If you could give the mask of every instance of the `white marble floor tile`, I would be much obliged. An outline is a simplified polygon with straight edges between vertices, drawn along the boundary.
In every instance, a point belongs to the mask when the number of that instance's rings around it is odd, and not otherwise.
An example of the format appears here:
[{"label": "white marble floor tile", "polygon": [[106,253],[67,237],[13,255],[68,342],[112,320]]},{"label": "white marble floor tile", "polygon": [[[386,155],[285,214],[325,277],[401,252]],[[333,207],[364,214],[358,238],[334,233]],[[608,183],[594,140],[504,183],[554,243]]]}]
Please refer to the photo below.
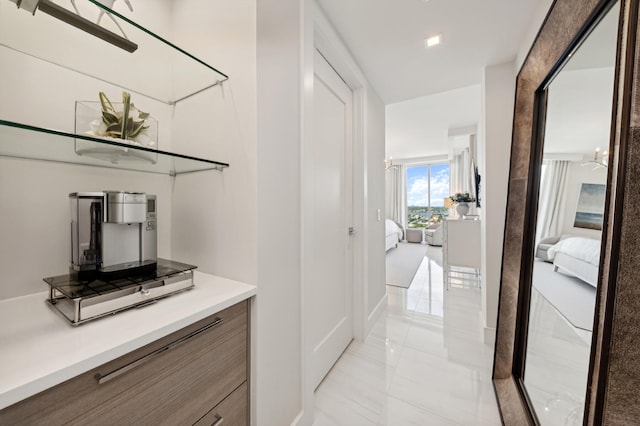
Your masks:
[{"label": "white marble floor tile", "polygon": [[363,388],[363,392],[380,392],[384,393],[389,386],[396,367],[392,365],[386,364],[359,356],[349,352],[345,352],[342,356],[340,362],[335,365],[332,370],[331,379],[338,384],[344,384],[345,387],[352,388],[356,387]]},{"label": "white marble floor tile", "polygon": [[460,424],[434,414],[416,406],[407,403],[392,397],[388,397],[387,401],[387,405],[379,420],[378,425],[382,426],[387,425],[422,426],[428,425],[435,426],[459,426]]},{"label": "white marble floor tile", "polygon": [[492,386],[481,382],[471,377],[449,377],[445,374],[437,374],[433,373],[427,380],[422,374],[409,377],[395,375],[389,392],[391,396],[410,404],[415,405],[439,416],[464,425],[475,424],[476,420],[485,409],[481,406],[487,402],[481,397],[483,393],[493,392]]},{"label": "white marble floor tile", "polygon": [[444,336],[442,327],[434,328],[419,326],[411,326],[406,337],[405,346],[408,348],[414,349],[429,353],[435,354],[446,357],[445,337]]},{"label": "white marble floor tile", "polygon": [[386,310],[364,342],[353,341],[316,391],[315,426],[365,426],[373,424],[380,426],[467,425],[501,425],[500,418],[491,381],[493,348],[484,344],[480,318],[481,301],[480,290],[472,288],[453,288],[446,290],[443,282],[441,248],[430,247],[409,289],[387,286],[388,303]]},{"label": "white marble floor tile", "polygon": [[402,344],[390,342],[385,338],[372,335],[370,335],[365,342],[360,342],[354,341],[350,344],[345,353],[353,354],[366,359],[382,363],[393,368],[397,365],[404,347]]},{"label": "white marble floor tile", "polygon": [[404,316],[398,316],[391,313],[388,314],[381,317],[371,331],[371,335],[385,339],[391,343],[403,345],[411,325],[411,318]]},{"label": "white marble floor tile", "polygon": [[403,376],[409,378],[413,377],[422,378],[428,382],[433,382],[439,379],[446,381],[451,378],[470,378],[483,381],[487,383],[491,383],[491,375],[490,366],[477,365],[468,361],[467,355],[458,353],[448,353],[444,356],[427,353],[408,348],[404,350],[400,360],[395,370],[395,375]]},{"label": "white marble floor tile", "polygon": [[340,426],[342,425],[328,415],[323,412],[320,408],[316,407],[315,414],[314,422],[314,426]]},{"label": "white marble floor tile", "polygon": [[333,422],[328,424],[334,424],[342,426],[355,425],[376,425],[382,411],[383,407],[376,406],[374,411],[367,407],[366,400],[354,393],[354,389],[350,387],[346,387],[343,383],[336,382],[329,376],[324,379],[315,395],[315,411],[320,412],[325,420]]}]

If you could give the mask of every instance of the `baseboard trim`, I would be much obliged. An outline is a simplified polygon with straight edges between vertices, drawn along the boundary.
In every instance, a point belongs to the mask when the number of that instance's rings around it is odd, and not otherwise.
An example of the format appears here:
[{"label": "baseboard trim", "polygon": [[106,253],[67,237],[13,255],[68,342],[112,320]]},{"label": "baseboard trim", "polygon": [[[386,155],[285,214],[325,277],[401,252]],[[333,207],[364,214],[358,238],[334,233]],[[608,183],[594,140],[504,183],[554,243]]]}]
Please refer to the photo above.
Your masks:
[{"label": "baseboard trim", "polygon": [[295,418],[291,423],[290,426],[304,426],[308,424],[308,420],[305,419],[305,411],[303,410],[298,413],[298,414]]},{"label": "baseboard trim", "polygon": [[366,338],[372,329],[377,320],[381,317],[387,305],[388,297],[386,291],[384,295],[381,299],[368,317],[365,326],[365,334],[364,338]]},{"label": "baseboard trim", "polygon": [[496,329],[491,327],[484,327],[484,334],[483,338],[484,344],[491,346],[494,346],[496,341]]}]

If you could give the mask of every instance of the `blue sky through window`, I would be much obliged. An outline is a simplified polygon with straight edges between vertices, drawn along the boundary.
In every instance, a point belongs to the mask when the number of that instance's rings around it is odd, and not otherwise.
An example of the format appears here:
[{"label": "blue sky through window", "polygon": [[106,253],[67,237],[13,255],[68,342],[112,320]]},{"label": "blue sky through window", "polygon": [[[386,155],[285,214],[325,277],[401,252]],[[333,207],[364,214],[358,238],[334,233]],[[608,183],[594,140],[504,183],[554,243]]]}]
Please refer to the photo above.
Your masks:
[{"label": "blue sky through window", "polygon": [[[440,164],[413,166],[407,167],[407,206],[429,207],[444,206],[444,198],[449,196],[449,164]],[[431,168],[431,175],[429,178],[429,168]],[[429,194],[431,199],[429,204]]]},{"label": "blue sky through window", "polygon": [[444,207],[444,198],[448,197],[450,192],[449,169],[450,169],[449,164],[439,164],[435,165],[431,165],[431,182],[430,189],[431,195],[430,199],[432,208],[435,206]]},{"label": "blue sky through window", "polygon": [[407,206],[419,206],[424,207],[428,206],[428,165],[422,166],[413,166],[407,168]]}]

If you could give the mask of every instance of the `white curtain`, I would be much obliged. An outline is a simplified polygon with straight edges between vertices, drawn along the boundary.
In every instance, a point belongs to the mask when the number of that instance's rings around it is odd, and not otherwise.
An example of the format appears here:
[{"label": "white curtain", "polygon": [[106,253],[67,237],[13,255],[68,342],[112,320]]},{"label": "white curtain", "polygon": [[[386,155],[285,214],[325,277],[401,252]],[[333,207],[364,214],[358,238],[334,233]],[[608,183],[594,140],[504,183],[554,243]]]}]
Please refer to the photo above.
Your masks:
[{"label": "white curtain", "polygon": [[406,228],[406,169],[405,165],[395,165],[386,169],[385,176],[385,217],[393,220]]},{"label": "white curtain", "polygon": [[468,192],[471,193],[470,186],[470,171],[469,154],[467,150],[464,150],[452,156],[450,163],[450,192],[451,194]]},{"label": "white curtain", "polygon": [[539,199],[537,224],[536,231],[536,246],[541,239],[548,237],[560,235],[562,231],[562,221],[564,214],[564,199],[566,195],[567,178],[569,166],[569,161],[557,160],[543,160],[544,170],[541,180]]},{"label": "white curtain", "polygon": [[462,180],[460,174],[462,170],[462,154],[457,154],[452,157],[450,161],[450,194],[461,192],[461,184]]}]

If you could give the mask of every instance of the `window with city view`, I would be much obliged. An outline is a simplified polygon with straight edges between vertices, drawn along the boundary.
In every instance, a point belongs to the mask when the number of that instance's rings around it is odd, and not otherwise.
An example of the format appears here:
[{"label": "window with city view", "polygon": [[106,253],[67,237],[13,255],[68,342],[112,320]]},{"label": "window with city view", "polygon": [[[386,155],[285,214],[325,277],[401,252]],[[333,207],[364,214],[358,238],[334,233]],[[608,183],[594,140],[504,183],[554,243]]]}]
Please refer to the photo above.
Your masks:
[{"label": "window with city view", "polygon": [[450,168],[448,163],[442,163],[438,164],[429,164],[407,167],[407,204],[408,226],[411,228],[424,228],[432,223],[437,222],[448,215],[448,210],[444,206],[444,199],[449,196]]}]

